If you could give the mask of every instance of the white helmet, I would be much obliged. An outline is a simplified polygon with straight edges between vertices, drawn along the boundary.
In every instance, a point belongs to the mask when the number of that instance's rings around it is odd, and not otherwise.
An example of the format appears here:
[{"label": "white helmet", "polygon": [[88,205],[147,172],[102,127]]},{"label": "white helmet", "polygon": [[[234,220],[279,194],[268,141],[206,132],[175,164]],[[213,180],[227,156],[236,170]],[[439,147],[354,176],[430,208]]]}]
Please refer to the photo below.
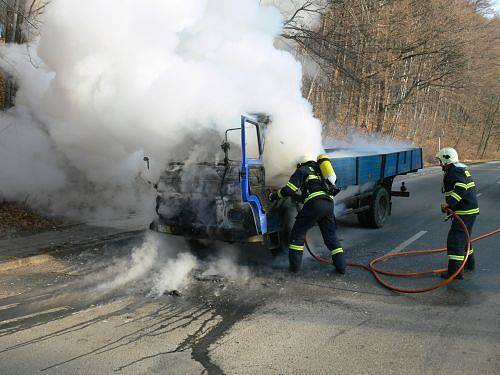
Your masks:
[{"label": "white helmet", "polygon": [[458,154],[456,150],[450,147],[446,147],[442,149],[436,154],[436,158],[439,159],[440,163],[443,165],[453,164],[459,162]]},{"label": "white helmet", "polygon": [[308,162],[311,161],[316,161],[316,156],[313,156],[313,154],[303,154],[297,159],[297,163],[299,164],[303,164]]}]

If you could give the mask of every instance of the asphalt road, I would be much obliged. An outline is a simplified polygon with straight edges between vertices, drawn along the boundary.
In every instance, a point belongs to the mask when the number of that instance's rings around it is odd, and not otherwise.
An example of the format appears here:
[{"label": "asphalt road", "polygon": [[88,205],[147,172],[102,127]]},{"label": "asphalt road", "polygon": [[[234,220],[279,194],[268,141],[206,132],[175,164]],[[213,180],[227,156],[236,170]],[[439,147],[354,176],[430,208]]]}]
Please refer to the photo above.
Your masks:
[{"label": "asphalt road", "polygon": [[[347,373],[386,374],[469,373],[500,374],[500,235],[475,244],[478,268],[473,273],[467,272],[463,281],[456,281],[447,287],[426,294],[404,295],[391,292],[379,286],[368,272],[351,268],[345,276],[336,275],[332,269],[305,258],[303,272],[297,277],[286,272],[286,257],[272,259],[270,255],[255,247],[211,249],[198,253],[199,263],[188,284],[180,288],[181,295],[156,296],[150,293],[154,277],[130,268],[127,262],[132,248],[142,242],[141,237],[121,243],[94,245],[48,264],[0,273],[0,374],[202,374],[233,373],[242,374]],[[339,232],[350,261],[365,262],[390,251],[442,247],[449,225],[440,212],[442,175],[439,169],[428,169],[419,174],[402,177],[411,193],[411,198],[394,198],[392,217],[384,228],[377,230],[361,229],[354,218],[341,218]],[[472,173],[478,187],[481,212],[474,229],[476,235],[500,227],[500,162],[471,166]],[[444,266],[447,257],[442,254],[387,262],[384,267],[405,270]],[[222,259],[233,258],[226,264],[224,277],[198,277],[215,263],[210,257],[215,251]],[[434,276],[416,280],[390,280],[403,286],[426,285],[440,281]],[[102,288],[123,274],[134,276],[116,288]],[[314,229],[309,241],[318,252],[323,252],[318,234]],[[179,239],[167,238],[169,248],[185,249]]]}]

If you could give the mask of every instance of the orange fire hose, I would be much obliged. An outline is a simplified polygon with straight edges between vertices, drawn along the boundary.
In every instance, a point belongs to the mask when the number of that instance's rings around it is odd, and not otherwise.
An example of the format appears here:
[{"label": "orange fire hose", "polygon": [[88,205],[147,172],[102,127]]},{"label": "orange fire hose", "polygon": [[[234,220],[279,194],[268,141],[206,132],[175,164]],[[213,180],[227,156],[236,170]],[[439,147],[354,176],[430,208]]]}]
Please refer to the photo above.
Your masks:
[{"label": "orange fire hose", "polygon": [[[458,270],[448,278],[432,286],[413,289],[404,289],[393,285],[383,280],[380,275],[400,277],[413,277],[425,275],[442,273],[448,270],[445,268],[409,273],[386,271],[376,268],[375,264],[390,258],[408,255],[437,253],[447,251],[446,247],[436,249],[422,250],[412,250],[388,254],[374,259],[367,265],[356,263],[347,263],[348,266],[361,268],[370,271],[378,282],[387,289],[403,293],[421,293],[440,288],[450,283],[463,269],[469,256],[469,251],[472,243],[494,235],[500,232],[500,228],[488,232],[471,240],[466,226],[458,214],[447,208],[449,214],[457,220],[464,231],[466,236],[466,250],[464,259]],[[333,264],[332,260],[318,256],[311,251],[306,240],[305,245],[308,251],[314,259],[323,264]]]}]

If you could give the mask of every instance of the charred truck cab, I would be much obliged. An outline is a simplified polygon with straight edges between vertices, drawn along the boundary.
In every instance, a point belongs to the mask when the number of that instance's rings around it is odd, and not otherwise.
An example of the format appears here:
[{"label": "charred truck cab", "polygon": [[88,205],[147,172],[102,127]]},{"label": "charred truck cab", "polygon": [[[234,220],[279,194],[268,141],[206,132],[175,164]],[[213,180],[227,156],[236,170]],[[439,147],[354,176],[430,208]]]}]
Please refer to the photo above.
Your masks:
[{"label": "charred truck cab", "polygon": [[269,241],[269,234],[273,233],[277,239],[286,226],[284,222],[285,216],[280,208],[270,209],[267,199],[269,189],[266,185],[265,170],[263,162],[264,142],[264,133],[269,123],[268,115],[242,115],[240,127],[227,129],[221,146],[224,157],[220,162],[200,162],[187,164],[178,162],[170,163],[155,186],[157,191],[156,205],[157,219],[149,225],[152,230],[181,236],[191,240],[203,239],[245,243],[250,242],[262,242],[273,246]]},{"label": "charred truck cab", "polygon": [[[274,187],[267,185],[263,160],[265,132],[269,122],[269,116],[256,114],[252,115],[241,115],[240,127],[227,129],[221,147],[224,156],[218,162],[171,162],[165,169],[155,187],[157,191],[156,206],[157,218],[149,226],[154,231],[182,236],[189,240],[216,240],[241,243],[254,242],[262,243],[275,254],[287,247],[290,217],[295,205],[284,202],[270,203],[267,198],[269,191]],[[384,225],[391,212],[393,196],[410,196],[403,183],[399,191],[392,191],[393,180],[398,175],[414,172],[423,167],[422,148],[410,148],[388,153],[369,152],[364,154],[341,157],[329,156],[337,175],[337,186],[344,189],[335,199],[337,205],[344,208],[340,214],[357,213],[361,225],[378,228]],[[327,155],[335,155],[336,149],[326,149]]]}]

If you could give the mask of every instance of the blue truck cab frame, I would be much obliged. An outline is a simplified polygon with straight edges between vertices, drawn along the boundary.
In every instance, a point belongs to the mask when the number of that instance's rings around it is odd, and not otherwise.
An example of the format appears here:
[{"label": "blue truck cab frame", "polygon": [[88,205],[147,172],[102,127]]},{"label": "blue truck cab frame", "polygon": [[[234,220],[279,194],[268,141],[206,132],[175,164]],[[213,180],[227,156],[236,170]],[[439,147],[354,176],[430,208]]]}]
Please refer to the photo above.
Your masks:
[{"label": "blue truck cab frame", "polygon": [[[255,220],[257,233],[262,235],[267,233],[267,217],[260,197],[251,193],[250,178],[249,179],[251,166],[263,166],[263,161],[262,157],[263,151],[263,140],[260,125],[257,119],[248,115],[241,115],[241,148],[242,152],[241,173],[241,181],[242,201],[248,203],[250,206]],[[246,126],[247,123],[256,127],[259,152],[258,158],[249,158],[246,148],[247,143]]]}]

